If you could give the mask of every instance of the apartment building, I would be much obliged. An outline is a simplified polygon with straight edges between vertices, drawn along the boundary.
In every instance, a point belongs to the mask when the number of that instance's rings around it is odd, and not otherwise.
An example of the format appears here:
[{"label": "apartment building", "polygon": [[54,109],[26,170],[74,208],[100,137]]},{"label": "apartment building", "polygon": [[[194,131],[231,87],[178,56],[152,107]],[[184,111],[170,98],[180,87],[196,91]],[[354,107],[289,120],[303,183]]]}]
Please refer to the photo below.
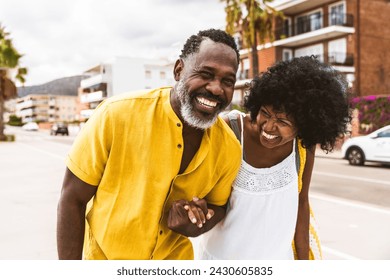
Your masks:
[{"label": "apartment building", "polygon": [[136,91],[146,89],[150,89],[158,87],[172,85],[174,82],[172,71],[173,71],[173,63],[163,59],[161,60],[125,57],[115,57],[107,61],[99,64],[85,71],[83,75],[89,76],[80,82],[79,95],[79,104],[78,111],[80,116],[80,120],[84,120],[89,118],[93,111],[101,101],[109,97],[126,92]]},{"label": "apartment building", "polygon": [[78,120],[77,117],[78,100],[77,96],[56,95],[54,96],[49,96],[49,107],[48,114],[49,112],[49,117],[48,121],[52,123],[53,122],[72,122]]},{"label": "apartment building", "polygon": [[[305,55],[315,55],[322,61],[332,65],[338,70],[344,74],[353,90],[358,96],[377,95],[390,95],[390,35],[390,21],[388,17],[390,13],[390,0],[276,0],[271,4],[276,10],[284,12],[285,18],[277,20],[275,24],[275,40],[258,46],[259,64],[260,73],[264,71],[275,62]],[[243,79],[237,83],[237,89],[242,96],[245,83],[251,79],[251,57],[247,50],[243,49],[240,54],[242,58],[240,71],[240,75]]]},{"label": "apartment building", "polygon": [[71,122],[75,120],[75,115],[77,107],[77,97],[75,96],[42,95],[34,94],[30,94],[23,97],[16,99],[15,112],[17,116],[22,118],[22,122],[26,123],[34,121],[35,122],[54,122],[58,121]]}]

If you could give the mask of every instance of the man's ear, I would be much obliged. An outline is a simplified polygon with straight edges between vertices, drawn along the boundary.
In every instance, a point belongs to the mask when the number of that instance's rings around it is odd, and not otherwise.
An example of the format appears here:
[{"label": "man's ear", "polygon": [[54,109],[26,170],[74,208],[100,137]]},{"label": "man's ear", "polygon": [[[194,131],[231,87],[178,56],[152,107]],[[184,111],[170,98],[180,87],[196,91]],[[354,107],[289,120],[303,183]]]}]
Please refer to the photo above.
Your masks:
[{"label": "man's ear", "polygon": [[184,63],[182,59],[177,59],[179,60],[176,60],[173,72],[175,81],[179,81],[180,80],[180,76],[184,68]]}]

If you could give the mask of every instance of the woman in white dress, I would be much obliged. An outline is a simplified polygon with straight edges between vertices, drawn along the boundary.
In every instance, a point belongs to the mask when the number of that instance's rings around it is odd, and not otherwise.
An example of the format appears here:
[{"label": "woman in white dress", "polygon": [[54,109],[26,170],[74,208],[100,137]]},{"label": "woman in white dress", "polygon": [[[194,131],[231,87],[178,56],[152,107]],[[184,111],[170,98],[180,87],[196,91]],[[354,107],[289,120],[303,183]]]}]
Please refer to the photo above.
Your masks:
[{"label": "woman in white dress", "polygon": [[[224,219],[201,237],[199,252],[201,259],[267,259],[272,260],[309,259],[309,226],[310,210],[308,193],[314,161],[315,149],[318,143],[324,151],[331,151],[334,147],[337,138],[346,134],[346,126],[350,119],[350,113],[347,96],[347,85],[344,78],[335,70],[312,57],[302,57],[278,63],[261,76],[256,78],[251,83],[244,105],[249,114],[233,111],[228,114],[226,121],[235,132],[242,145],[243,156],[240,170],[234,183]],[[194,216],[190,208],[189,217]]]}]

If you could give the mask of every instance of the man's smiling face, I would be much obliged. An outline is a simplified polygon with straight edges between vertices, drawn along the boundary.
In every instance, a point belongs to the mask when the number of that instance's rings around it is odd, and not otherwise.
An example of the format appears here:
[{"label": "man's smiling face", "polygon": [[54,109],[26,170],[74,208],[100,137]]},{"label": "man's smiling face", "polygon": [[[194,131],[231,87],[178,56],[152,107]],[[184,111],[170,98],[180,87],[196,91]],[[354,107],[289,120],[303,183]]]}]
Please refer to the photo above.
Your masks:
[{"label": "man's smiling face", "polygon": [[176,67],[179,78],[178,82],[175,87],[175,92],[179,102],[179,109],[181,117],[185,122],[191,126],[201,129],[206,129],[214,123],[219,113],[223,111],[230,103],[232,99],[234,91],[234,86],[236,79],[236,73],[238,66],[237,57],[235,51],[228,46],[221,43],[216,43],[210,40],[206,40],[201,43],[199,52],[192,55],[185,59],[180,61]]}]

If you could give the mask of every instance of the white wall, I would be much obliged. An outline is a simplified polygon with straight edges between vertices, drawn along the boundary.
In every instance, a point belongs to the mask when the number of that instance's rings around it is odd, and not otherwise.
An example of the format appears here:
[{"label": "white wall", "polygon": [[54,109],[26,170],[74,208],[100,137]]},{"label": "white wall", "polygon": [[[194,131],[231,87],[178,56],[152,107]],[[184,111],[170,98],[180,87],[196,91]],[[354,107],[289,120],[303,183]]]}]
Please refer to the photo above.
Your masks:
[{"label": "white wall", "polygon": [[[158,60],[151,60],[143,58],[137,58],[117,57],[106,63],[111,65],[111,73],[107,71],[110,67],[107,67],[106,73],[111,76],[112,84],[112,92],[108,91],[108,96],[115,95],[126,92],[171,85],[173,85],[173,62],[168,66],[166,61]],[[151,74],[148,79],[145,75],[145,71],[149,70]],[[160,74],[161,71],[165,72],[165,79],[161,79]]]}]

